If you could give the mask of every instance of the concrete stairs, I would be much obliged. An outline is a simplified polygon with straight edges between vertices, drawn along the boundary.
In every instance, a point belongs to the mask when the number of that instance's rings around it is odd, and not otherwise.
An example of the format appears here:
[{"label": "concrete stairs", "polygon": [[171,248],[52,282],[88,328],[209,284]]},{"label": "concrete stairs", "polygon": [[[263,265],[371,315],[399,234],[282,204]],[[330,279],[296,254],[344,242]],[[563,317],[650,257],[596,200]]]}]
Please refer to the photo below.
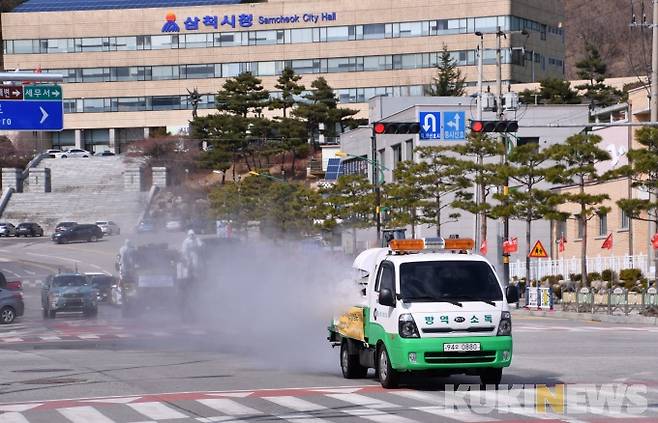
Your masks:
[{"label": "concrete stairs", "polygon": [[59,221],[75,221],[81,223],[92,223],[98,220],[113,220],[126,232],[131,231],[137,223],[140,214],[143,210],[148,194],[144,192],[124,192],[123,173],[130,164],[125,162],[122,156],[108,157],[54,159],[44,159],[36,168],[51,168],[51,193],[33,192],[29,184],[25,185],[23,193],[14,193],[0,219],[14,223],[25,221],[34,221],[42,225],[47,232],[51,233]]}]

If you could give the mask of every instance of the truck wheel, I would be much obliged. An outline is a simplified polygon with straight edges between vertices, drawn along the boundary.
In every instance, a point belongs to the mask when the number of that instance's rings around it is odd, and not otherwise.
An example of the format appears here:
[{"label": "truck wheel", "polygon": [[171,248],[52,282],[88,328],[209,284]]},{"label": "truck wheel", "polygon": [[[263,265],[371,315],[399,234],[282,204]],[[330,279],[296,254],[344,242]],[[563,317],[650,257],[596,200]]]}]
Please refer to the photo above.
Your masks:
[{"label": "truck wheel", "polygon": [[388,354],[385,346],[383,344],[378,348],[377,367],[377,375],[380,382],[383,387],[387,389],[392,389],[397,388],[399,381],[399,374],[396,370],[392,368]]},{"label": "truck wheel", "polygon": [[343,374],[344,378],[349,379],[363,378],[366,377],[368,368],[360,365],[359,360],[358,354],[349,354],[348,341],[344,340],[341,345],[340,356],[341,369]]},{"label": "truck wheel", "polygon": [[481,384],[486,385],[499,385],[502,379],[502,368],[490,368],[482,371],[480,375]]}]

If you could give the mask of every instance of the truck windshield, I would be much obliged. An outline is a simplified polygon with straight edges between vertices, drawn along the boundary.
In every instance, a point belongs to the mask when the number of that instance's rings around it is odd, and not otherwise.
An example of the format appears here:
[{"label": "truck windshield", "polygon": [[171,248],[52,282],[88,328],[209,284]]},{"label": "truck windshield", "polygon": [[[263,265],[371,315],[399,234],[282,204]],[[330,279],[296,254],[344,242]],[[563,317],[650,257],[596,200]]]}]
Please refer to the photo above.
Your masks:
[{"label": "truck windshield", "polygon": [[465,261],[435,261],[433,262],[421,262],[405,263],[400,265],[400,292],[402,300],[413,301],[499,301],[503,299],[501,288],[490,266],[483,262]]}]

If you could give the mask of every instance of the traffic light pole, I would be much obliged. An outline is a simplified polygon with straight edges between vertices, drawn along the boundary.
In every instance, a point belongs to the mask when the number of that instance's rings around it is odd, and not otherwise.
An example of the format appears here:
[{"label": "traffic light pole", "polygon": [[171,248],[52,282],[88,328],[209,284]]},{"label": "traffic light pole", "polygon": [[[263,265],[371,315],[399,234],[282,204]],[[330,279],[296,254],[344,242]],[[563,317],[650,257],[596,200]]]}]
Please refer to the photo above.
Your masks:
[{"label": "traffic light pole", "polygon": [[375,214],[377,237],[377,246],[379,247],[381,244],[381,216],[380,212],[381,202],[381,193],[378,174],[376,154],[377,154],[377,143],[376,134],[373,127],[373,131],[371,135],[371,153],[372,157],[371,164],[372,173],[371,171],[374,192],[375,196]]},{"label": "traffic light pole", "polygon": [[[497,111],[496,116],[499,121],[503,121],[502,96],[502,71],[501,48],[501,37],[505,36],[500,27],[497,27],[496,38],[497,41],[496,46],[497,83],[497,99],[496,103]],[[503,272],[503,281],[505,286],[509,285],[510,279],[510,254],[506,252],[502,252]],[[507,141],[503,134],[499,132],[498,137],[498,142],[504,145],[502,161],[505,165],[507,161]],[[503,242],[509,238],[509,217],[505,216],[503,220]],[[503,195],[505,196],[509,195],[509,182],[507,177],[505,177],[503,189]]]}]

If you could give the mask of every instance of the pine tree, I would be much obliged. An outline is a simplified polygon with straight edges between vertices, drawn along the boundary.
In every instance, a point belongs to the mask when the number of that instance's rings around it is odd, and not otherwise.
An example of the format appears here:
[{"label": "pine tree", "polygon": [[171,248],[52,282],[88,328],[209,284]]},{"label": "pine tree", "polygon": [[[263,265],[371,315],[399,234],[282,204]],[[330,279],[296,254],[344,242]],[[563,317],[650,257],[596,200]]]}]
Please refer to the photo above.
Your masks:
[{"label": "pine tree", "polygon": [[297,103],[294,97],[301,95],[304,90],[306,89],[304,85],[299,83],[302,78],[302,76],[295,73],[295,71],[291,68],[285,68],[277,80],[277,84],[275,86],[281,93],[280,97],[272,99],[270,106],[271,109],[281,109],[283,113],[283,117],[287,118],[287,114],[288,110],[293,108]]},{"label": "pine tree", "polygon": [[493,215],[525,221],[526,227],[525,235],[526,241],[526,281],[530,282],[530,260],[529,256],[532,246],[531,242],[532,236],[532,222],[555,214],[556,207],[559,202],[559,196],[554,191],[538,188],[543,183],[555,172],[555,167],[547,166],[550,156],[546,150],[541,151],[537,144],[526,144],[513,149],[508,156],[507,162],[502,168],[503,174],[509,178],[509,184],[515,188],[506,193],[500,193],[493,196],[499,202],[494,208]]},{"label": "pine tree", "polygon": [[607,66],[601,57],[597,47],[590,43],[586,43],[586,56],[576,63],[577,72],[578,78],[589,81],[585,84],[574,87],[577,89],[585,91],[584,97],[591,103],[592,107],[606,107],[623,101],[625,97],[624,93],[604,83],[607,70]]},{"label": "pine tree", "polygon": [[569,81],[556,78],[548,78],[541,81],[539,90],[532,90],[526,89],[519,94],[521,101],[525,104],[535,104],[535,102],[542,104],[578,104],[582,102],[582,99],[576,91],[572,89]]},{"label": "pine tree", "polygon": [[[617,170],[616,174],[629,177],[633,187],[648,194],[648,199],[636,198],[623,199],[616,202],[620,208],[632,219],[640,221],[653,222],[658,229],[658,128],[652,127],[644,127],[635,132],[635,138],[642,148],[629,150],[628,154],[629,164]],[[655,272],[654,277],[658,276],[658,253],[655,257]]]},{"label": "pine tree", "polygon": [[465,77],[462,77],[460,69],[458,69],[456,60],[451,56],[446,44],[444,42],[437,66],[437,76],[433,78],[433,82],[429,85],[426,91],[429,96],[461,96],[465,95]]},{"label": "pine tree", "polygon": [[555,144],[548,149],[547,154],[557,163],[554,169],[548,176],[547,181],[562,184],[575,185],[577,192],[573,193],[562,193],[559,201],[564,204],[572,203],[578,206],[578,211],[572,215],[582,227],[581,256],[581,281],[584,286],[588,284],[587,267],[587,222],[596,215],[605,214],[610,209],[599,205],[610,197],[606,194],[592,194],[584,190],[587,184],[606,180],[608,175],[599,175],[596,169],[597,164],[610,159],[610,155],[599,147],[602,138],[596,135],[586,134],[571,135],[563,144]]},{"label": "pine tree", "polygon": [[261,79],[257,78],[250,72],[243,72],[236,77],[227,79],[224,83],[222,88],[216,96],[217,110],[240,116],[246,117],[251,113],[256,115],[260,115],[263,109],[268,106],[269,100],[269,92],[263,88]]}]

